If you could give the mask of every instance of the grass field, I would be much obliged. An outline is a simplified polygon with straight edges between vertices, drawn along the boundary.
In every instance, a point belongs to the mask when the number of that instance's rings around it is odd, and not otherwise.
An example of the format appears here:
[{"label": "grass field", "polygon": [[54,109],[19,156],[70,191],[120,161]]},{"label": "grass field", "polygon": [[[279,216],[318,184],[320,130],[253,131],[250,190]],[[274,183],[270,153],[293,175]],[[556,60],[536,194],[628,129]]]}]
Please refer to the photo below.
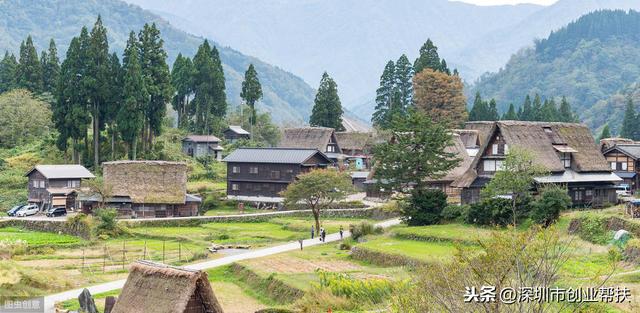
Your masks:
[{"label": "grass field", "polygon": [[445,260],[453,256],[456,250],[454,244],[449,242],[426,242],[410,240],[406,240],[387,237],[382,236],[358,245],[360,247],[379,252],[401,255],[427,262],[440,261]]},{"label": "grass field", "polygon": [[400,226],[392,228],[392,233],[397,236],[402,238],[419,240],[434,241],[454,241],[467,242],[471,243],[490,236],[492,229],[479,228],[470,225],[458,224],[446,224],[442,225],[418,226],[416,227]]},{"label": "grass field", "polygon": [[61,247],[77,245],[83,242],[79,237],[68,235],[43,232],[35,232],[13,227],[6,227],[4,228],[0,228],[0,240],[11,240],[9,241],[21,240],[26,241],[28,245],[32,247],[47,246],[54,246]]}]

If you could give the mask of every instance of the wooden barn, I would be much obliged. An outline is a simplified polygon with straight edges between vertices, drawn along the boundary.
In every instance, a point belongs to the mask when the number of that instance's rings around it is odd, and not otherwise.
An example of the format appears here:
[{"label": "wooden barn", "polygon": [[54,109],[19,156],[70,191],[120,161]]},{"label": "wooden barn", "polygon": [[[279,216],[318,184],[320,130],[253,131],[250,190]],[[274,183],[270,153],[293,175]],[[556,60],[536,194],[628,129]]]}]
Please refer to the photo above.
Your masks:
[{"label": "wooden barn", "polygon": [[221,160],[223,148],[219,145],[221,140],[215,136],[197,135],[192,135],[185,137],[182,141],[182,145],[183,153],[192,157],[202,157],[209,156],[217,160]]},{"label": "wooden barn", "polygon": [[245,139],[249,139],[250,137],[250,133],[242,128],[241,126],[234,125],[230,125],[227,129],[223,131],[223,133],[224,139],[230,142],[234,142],[238,140]]},{"label": "wooden barn", "polygon": [[218,301],[208,280],[207,272],[171,266],[148,261],[138,261],[131,266],[127,280],[113,308],[111,313],[224,313]]}]

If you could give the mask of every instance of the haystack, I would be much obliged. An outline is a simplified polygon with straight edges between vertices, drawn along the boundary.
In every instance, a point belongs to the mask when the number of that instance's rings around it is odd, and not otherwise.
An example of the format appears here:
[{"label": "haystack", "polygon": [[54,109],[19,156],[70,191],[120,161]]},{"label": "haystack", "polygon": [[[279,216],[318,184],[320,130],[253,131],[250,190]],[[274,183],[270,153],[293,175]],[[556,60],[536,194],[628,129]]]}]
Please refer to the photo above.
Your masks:
[{"label": "haystack", "polygon": [[205,272],[170,266],[147,261],[138,261],[131,266],[130,273],[123,289],[111,313],[222,313],[223,311],[214,294]]}]

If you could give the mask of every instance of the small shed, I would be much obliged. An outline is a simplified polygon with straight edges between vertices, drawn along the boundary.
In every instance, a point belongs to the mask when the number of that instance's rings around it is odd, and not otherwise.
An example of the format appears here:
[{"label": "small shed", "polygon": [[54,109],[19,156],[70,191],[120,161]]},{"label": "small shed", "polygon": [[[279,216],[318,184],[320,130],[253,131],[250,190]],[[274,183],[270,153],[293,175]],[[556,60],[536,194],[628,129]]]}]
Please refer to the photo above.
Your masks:
[{"label": "small shed", "polygon": [[159,313],[222,313],[223,310],[213,292],[206,273],[202,271],[170,266],[148,261],[138,261],[131,266],[128,278],[111,313],[144,313],[148,312]]},{"label": "small shed", "polygon": [[233,142],[234,142],[241,139],[249,139],[250,137],[250,133],[242,128],[241,126],[235,125],[230,125],[227,129],[223,131],[224,138],[228,141]]},{"label": "small shed", "polygon": [[202,157],[209,156],[213,157],[217,160],[221,160],[223,148],[219,145],[221,140],[218,137],[209,135],[189,135],[182,140],[182,148],[184,153],[192,157]]}]

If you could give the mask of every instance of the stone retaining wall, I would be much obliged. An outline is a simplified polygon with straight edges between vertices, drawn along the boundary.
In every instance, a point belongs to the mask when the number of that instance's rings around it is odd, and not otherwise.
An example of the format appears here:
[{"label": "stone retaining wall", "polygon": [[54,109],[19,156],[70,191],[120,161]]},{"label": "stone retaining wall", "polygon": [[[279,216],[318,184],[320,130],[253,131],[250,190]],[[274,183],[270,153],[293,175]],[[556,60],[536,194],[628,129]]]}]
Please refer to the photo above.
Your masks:
[{"label": "stone retaining wall", "polygon": [[382,252],[372,250],[360,247],[353,247],[351,250],[351,257],[357,260],[364,261],[368,262],[372,264],[385,267],[398,266],[404,266],[415,267],[424,265],[428,264],[426,262],[405,256],[394,254],[390,254]]},{"label": "stone retaining wall", "polygon": [[90,229],[81,227],[73,227],[63,220],[40,220],[18,219],[1,221],[0,222],[0,227],[17,227],[33,231],[37,231],[46,232],[66,234],[80,237],[87,240],[91,240],[91,233]]},{"label": "stone retaining wall", "polygon": [[256,273],[247,267],[237,263],[233,263],[230,267],[235,276],[253,288],[258,290],[267,295],[272,299],[281,304],[289,304],[299,299],[304,295],[304,291],[286,284],[271,275],[265,278]]}]

